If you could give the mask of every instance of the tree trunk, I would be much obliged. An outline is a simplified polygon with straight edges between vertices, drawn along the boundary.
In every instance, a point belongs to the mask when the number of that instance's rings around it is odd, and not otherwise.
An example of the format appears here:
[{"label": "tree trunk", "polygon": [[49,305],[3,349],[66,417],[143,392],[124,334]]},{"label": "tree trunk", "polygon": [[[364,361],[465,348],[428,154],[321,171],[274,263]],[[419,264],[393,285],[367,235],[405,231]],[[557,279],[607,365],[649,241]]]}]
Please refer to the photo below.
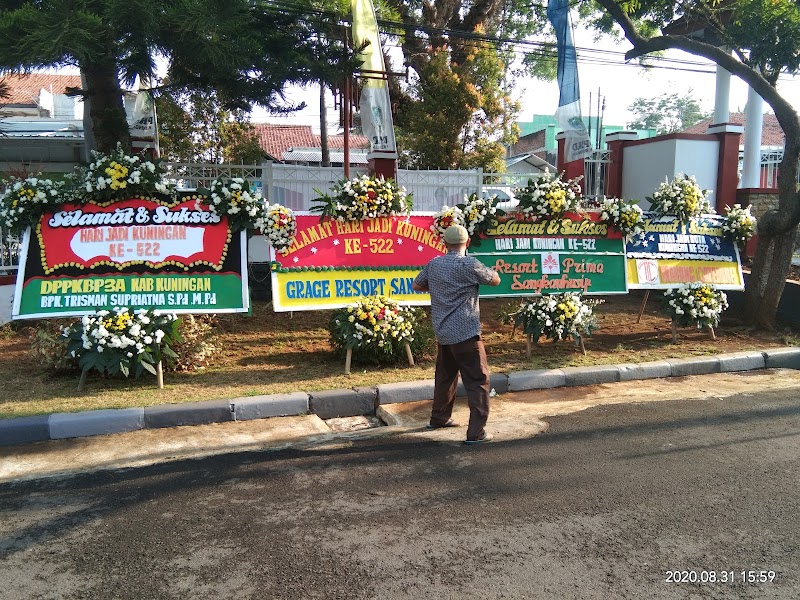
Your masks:
[{"label": "tree trunk", "polygon": [[116,63],[111,60],[82,63],[81,68],[86,80],[86,88],[85,93],[89,96],[90,115],[96,151],[107,153],[113,151],[119,142],[125,152],[131,152],[130,136],[119,81]]},{"label": "tree trunk", "polygon": [[748,318],[755,326],[769,329],[773,329],[778,306],[785,284],[793,252],[796,230],[794,229],[782,234],[774,235],[759,235],[758,243],[751,274],[748,278],[745,293],[746,314]]},{"label": "tree trunk", "polygon": [[747,316],[756,327],[773,328],[779,303],[791,263],[797,235],[797,226],[800,221],[800,187],[797,182],[800,156],[800,120],[797,113],[791,108],[777,102],[773,108],[785,135],[784,155],[779,169],[778,182],[778,209],[769,211],[758,221],[758,242],[751,275],[745,293]]}]

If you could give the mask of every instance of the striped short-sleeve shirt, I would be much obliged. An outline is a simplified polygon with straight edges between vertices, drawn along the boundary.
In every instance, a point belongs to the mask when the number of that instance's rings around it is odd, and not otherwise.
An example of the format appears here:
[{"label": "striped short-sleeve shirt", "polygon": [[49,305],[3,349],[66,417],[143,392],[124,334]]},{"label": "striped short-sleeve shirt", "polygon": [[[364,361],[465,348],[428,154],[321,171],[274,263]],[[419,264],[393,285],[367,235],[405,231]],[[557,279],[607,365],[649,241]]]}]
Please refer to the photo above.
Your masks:
[{"label": "striped short-sleeve shirt", "polygon": [[481,334],[478,294],[480,284],[488,284],[493,281],[495,272],[471,256],[464,256],[457,252],[451,252],[443,256],[436,257],[427,264],[415,279],[417,284],[428,288],[431,296],[431,308],[433,327],[439,343],[446,345],[455,344]]}]

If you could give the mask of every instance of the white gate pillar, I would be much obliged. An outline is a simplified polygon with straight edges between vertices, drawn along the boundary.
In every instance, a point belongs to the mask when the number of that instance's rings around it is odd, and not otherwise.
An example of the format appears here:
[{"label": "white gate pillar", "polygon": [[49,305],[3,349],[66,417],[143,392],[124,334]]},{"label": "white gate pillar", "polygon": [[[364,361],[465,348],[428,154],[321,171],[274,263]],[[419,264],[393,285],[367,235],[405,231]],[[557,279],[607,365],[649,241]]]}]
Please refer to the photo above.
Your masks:
[{"label": "white gate pillar", "polygon": [[761,153],[763,118],[763,100],[753,89],[749,87],[747,106],[745,116],[743,170],[739,188],[760,188],[761,170]]}]

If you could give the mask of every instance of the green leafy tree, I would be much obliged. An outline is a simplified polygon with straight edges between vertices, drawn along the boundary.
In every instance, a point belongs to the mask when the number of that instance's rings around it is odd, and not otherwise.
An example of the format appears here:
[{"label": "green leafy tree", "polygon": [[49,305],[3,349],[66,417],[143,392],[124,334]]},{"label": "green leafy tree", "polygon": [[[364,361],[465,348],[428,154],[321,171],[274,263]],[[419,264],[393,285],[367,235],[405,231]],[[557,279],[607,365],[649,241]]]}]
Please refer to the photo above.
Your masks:
[{"label": "green leafy tree", "polygon": [[193,162],[250,164],[260,162],[264,155],[256,137],[253,126],[248,122],[249,114],[242,110],[225,110],[213,94],[192,93],[178,96],[164,94],[156,100],[161,156],[167,159],[178,162]]},{"label": "green leafy tree", "polygon": [[450,65],[447,51],[437,52],[423,69],[419,82],[412,90],[413,100],[407,103],[400,117],[399,144],[402,150],[401,162],[404,166],[414,168],[442,168],[463,169],[481,167],[494,172],[505,171],[505,150],[506,132],[511,130],[506,121],[514,112],[508,110],[510,101],[499,88],[497,74],[501,65],[494,56],[482,57],[479,49],[461,65]]},{"label": "green leafy tree", "polygon": [[140,76],[152,80],[155,56],[160,55],[167,60],[171,84],[175,89],[215,92],[222,105],[229,109],[250,109],[254,103],[270,109],[287,109],[281,93],[286,82],[301,83],[315,79],[312,72],[322,62],[332,71],[351,65],[342,44],[321,44],[313,23],[302,16],[314,13],[304,0],[289,0],[279,3],[243,0],[31,0],[0,1],[0,71],[18,71],[50,67],[79,66],[85,79],[85,89],[80,91],[89,102],[91,120],[97,149],[108,152],[119,142],[129,149],[129,137],[122,100],[121,84],[130,85]]},{"label": "green leafy tree", "polygon": [[515,121],[519,106],[510,99],[505,83],[514,54],[498,39],[506,35],[530,33],[543,24],[520,2],[498,2],[494,0],[477,0],[466,2],[437,1],[426,3],[386,0],[401,18],[402,48],[406,64],[414,71],[414,84],[406,91],[395,85],[391,90],[397,116],[398,142],[405,164],[430,168],[466,168],[480,166],[490,170],[504,171],[503,144],[511,143],[519,136]]},{"label": "green leafy tree", "polygon": [[595,0],[605,13],[595,24],[603,28],[615,23],[633,46],[625,55],[628,60],[669,49],[678,49],[713,61],[748,84],[772,109],[785,135],[785,146],[778,179],[778,207],[767,212],[758,222],[758,245],[745,295],[748,314],[756,325],[772,328],[791,262],[797,226],[800,221],[800,189],[798,185],[798,162],[800,158],[800,115],[775,87],[781,72],[797,73],[800,68],[800,6],[792,0],[730,0],[726,2],[708,2],[704,0],[687,0],[682,2],[633,0]]},{"label": "green leafy tree", "polygon": [[627,108],[636,118],[626,126],[631,129],[655,129],[658,134],[675,133],[686,129],[708,117],[708,113],[703,112],[699,103],[691,95],[692,89],[686,94],[673,93],[650,99],[639,97]]}]

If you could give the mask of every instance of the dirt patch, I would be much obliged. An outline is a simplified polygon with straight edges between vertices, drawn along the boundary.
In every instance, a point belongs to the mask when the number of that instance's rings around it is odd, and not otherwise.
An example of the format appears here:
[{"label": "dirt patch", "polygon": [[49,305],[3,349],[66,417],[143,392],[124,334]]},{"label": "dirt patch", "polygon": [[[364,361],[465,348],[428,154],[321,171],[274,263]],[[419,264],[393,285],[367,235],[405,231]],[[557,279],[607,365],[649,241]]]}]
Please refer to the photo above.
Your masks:
[{"label": "dirt patch", "polygon": [[[0,407],[0,418],[103,408],[119,408],[290,392],[348,388],[433,378],[435,347],[415,358],[416,366],[379,367],[355,364],[351,376],[343,375],[344,359],[332,352],[327,327],[332,311],[275,313],[268,302],[255,302],[251,315],[220,315],[217,345],[222,349],[207,368],[187,373],[167,373],[164,390],[157,390],[153,377],[145,376],[139,381],[90,376],[85,394],[77,394],[77,373],[57,374],[44,370],[29,352],[30,343],[26,335],[31,323],[19,322],[0,331],[0,380],[5,382]],[[529,359],[526,354],[525,336],[498,321],[497,314],[510,300],[490,299],[481,301],[484,338],[490,367],[494,372],[645,361],[785,346],[797,340],[792,330],[758,331],[749,327],[734,310],[727,311],[713,341],[707,332],[691,328],[678,330],[678,344],[672,344],[671,323],[661,312],[658,292],[651,294],[639,319],[645,293],[636,290],[630,294],[605,297],[605,303],[595,309],[600,327],[585,343],[586,357],[570,342],[544,342],[535,346]]]}]

